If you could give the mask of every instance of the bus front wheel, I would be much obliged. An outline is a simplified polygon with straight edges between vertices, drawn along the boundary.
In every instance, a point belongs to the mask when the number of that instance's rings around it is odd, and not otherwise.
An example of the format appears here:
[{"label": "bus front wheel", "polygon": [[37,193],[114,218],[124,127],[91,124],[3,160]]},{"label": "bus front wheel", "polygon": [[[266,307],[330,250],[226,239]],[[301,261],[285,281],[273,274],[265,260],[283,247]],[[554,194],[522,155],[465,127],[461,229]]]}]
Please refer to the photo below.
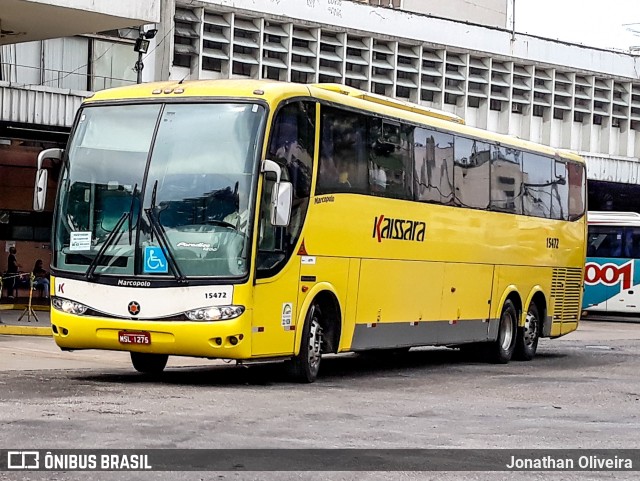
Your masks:
[{"label": "bus front wheel", "polygon": [[490,345],[490,357],[493,362],[504,364],[509,362],[513,355],[516,344],[517,322],[518,317],[516,307],[510,299],[506,299],[500,317],[497,340]]},{"label": "bus front wheel", "polygon": [[514,354],[514,358],[519,360],[528,361],[532,360],[534,358],[537,349],[541,324],[538,309],[535,303],[532,302],[527,311],[524,326],[520,328],[518,328],[516,348]]},{"label": "bus front wheel", "polygon": [[300,350],[298,354],[292,359],[291,366],[291,374],[294,380],[304,383],[312,383],[317,377],[320,367],[322,352],[323,330],[321,324],[321,311],[318,304],[314,303],[310,308],[306,317],[303,329]]},{"label": "bus front wheel", "polygon": [[160,374],[164,369],[168,360],[168,355],[131,352],[130,353],[133,366],[138,372],[146,374]]}]

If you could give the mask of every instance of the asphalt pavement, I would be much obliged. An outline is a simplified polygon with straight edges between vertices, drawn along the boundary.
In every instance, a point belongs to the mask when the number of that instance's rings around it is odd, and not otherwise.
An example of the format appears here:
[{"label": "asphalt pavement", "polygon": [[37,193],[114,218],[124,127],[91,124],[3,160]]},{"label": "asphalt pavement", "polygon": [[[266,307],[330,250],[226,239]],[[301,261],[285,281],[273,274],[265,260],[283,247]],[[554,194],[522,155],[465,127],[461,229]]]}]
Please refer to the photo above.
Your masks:
[{"label": "asphalt pavement", "polygon": [[[50,337],[0,336],[0,437],[7,449],[203,448],[342,448],[381,449],[436,448],[455,453],[462,448],[531,449],[535,448],[614,449],[639,448],[640,408],[640,324],[584,321],[577,332],[556,340],[543,339],[535,360],[498,365],[468,359],[456,350],[427,348],[416,349],[403,356],[379,354],[328,356],[315,385],[291,384],[280,364],[259,364],[247,368],[210,360],[172,357],[165,375],[154,377],[139,375],[131,366],[127,353],[102,351],[61,352]],[[157,479],[177,481],[266,479],[275,481],[300,479],[365,480],[533,480],[637,479],[637,473],[613,472],[510,473],[502,472],[451,473],[427,472],[296,472],[208,472],[136,473],[128,472],[0,473],[0,479],[112,480]]]}]

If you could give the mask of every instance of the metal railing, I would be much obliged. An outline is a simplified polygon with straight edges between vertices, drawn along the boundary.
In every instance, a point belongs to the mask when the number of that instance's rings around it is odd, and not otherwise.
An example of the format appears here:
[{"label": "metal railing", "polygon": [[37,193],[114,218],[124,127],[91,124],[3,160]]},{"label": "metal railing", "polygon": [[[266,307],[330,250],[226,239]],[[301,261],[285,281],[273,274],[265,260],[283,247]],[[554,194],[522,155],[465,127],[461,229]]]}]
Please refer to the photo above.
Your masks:
[{"label": "metal railing", "polygon": [[[28,275],[29,275],[29,289],[28,304],[18,319],[19,322],[26,314],[28,322],[31,322],[31,317],[33,317],[37,323],[39,320],[32,307],[33,292],[35,287],[35,277],[32,272],[31,274],[23,273],[19,273],[14,275],[8,275],[0,276],[0,299],[2,292],[4,281],[9,280],[11,283],[8,294],[12,294],[7,298],[11,300],[13,299],[13,294],[17,294],[18,287],[15,283],[20,279]],[[1,318],[0,323],[2,323]]]},{"label": "metal railing", "polygon": [[[106,88],[135,84],[135,79],[125,79],[108,76],[102,76],[78,71],[88,66],[84,65],[74,70],[69,71],[24,65],[13,62],[0,62],[0,81],[4,81],[14,85],[23,87],[30,86],[46,86],[63,89],[94,91],[102,90]],[[33,79],[37,76],[38,80],[29,81]]]}]

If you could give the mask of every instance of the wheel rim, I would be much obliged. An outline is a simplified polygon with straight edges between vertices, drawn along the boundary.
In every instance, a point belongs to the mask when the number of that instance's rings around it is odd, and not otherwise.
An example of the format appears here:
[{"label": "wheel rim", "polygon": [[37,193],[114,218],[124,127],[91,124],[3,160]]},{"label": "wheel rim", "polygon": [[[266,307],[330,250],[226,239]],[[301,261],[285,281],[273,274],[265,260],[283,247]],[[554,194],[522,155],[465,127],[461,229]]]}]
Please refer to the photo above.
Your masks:
[{"label": "wheel rim", "polygon": [[513,317],[511,312],[505,312],[502,319],[501,332],[501,341],[500,346],[504,351],[508,351],[511,345],[513,338],[514,334],[513,323]]},{"label": "wheel rim", "polygon": [[537,339],[537,330],[538,320],[536,316],[530,311],[528,311],[525,321],[523,337],[524,344],[528,347],[532,347],[535,343]]},{"label": "wheel rim", "polygon": [[316,317],[314,316],[311,321],[309,336],[308,363],[311,370],[315,372],[319,369],[321,359],[322,339],[322,329]]}]

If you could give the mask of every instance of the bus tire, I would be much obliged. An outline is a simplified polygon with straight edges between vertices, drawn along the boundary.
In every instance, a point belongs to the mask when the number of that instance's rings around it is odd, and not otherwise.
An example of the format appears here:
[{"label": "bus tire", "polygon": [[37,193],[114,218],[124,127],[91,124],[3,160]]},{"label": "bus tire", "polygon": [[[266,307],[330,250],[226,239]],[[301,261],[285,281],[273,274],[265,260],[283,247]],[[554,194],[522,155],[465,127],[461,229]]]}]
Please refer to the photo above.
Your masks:
[{"label": "bus tire", "polygon": [[537,349],[541,324],[540,317],[537,306],[533,301],[528,308],[525,321],[524,326],[518,328],[516,346],[514,354],[514,359],[525,361],[529,361],[533,359],[536,353]]},{"label": "bus tire", "polygon": [[321,362],[322,352],[323,330],[320,322],[322,314],[319,304],[314,302],[310,307],[305,319],[299,353],[292,360],[290,368],[291,375],[294,380],[301,383],[311,383],[316,380],[319,370]]},{"label": "bus tire", "polygon": [[489,356],[491,361],[495,363],[505,364],[510,361],[515,350],[517,333],[517,326],[518,312],[513,302],[507,298],[503,306],[500,318],[498,330],[498,335],[496,341],[492,342],[489,347]]},{"label": "bus tire", "polygon": [[155,354],[134,352],[130,352],[132,362],[133,366],[138,372],[146,374],[160,374],[164,369],[168,360],[168,355],[160,354]]}]

